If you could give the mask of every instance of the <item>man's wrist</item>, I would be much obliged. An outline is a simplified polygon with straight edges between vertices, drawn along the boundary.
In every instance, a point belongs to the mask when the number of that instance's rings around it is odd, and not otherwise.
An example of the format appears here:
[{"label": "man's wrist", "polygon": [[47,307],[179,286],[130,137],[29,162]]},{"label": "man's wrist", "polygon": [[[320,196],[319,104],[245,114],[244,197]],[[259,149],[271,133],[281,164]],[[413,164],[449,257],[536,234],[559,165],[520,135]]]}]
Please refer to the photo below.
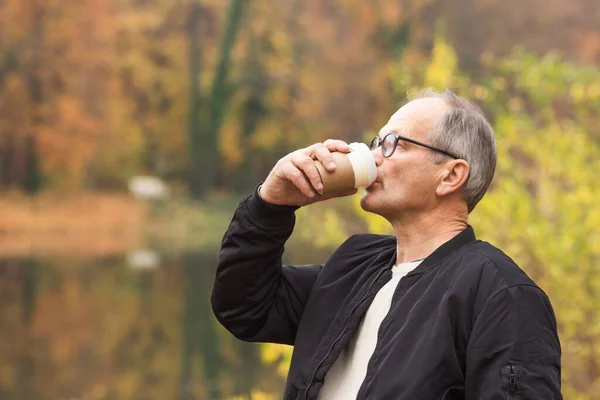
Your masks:
[{"label": "man's wrist", "polygon": [[272,205],[278,205],[270,200],[268,196],[264,196],[266,195],[266,192],[261,193],[261,190],[263,186],[264,182],[260,184],[259,184],[257,188],[256,193],[263,201]]},{"label": "man's wrist", "polygon": [[260,194],[261,183],[256,187],[254,195],[249,197],[246,204],[249,213],[263,224],[270,226],[279,226],[283,223],[285,224],[287,220],[291,220],[293,224],[294,212],[300,207],[296,206],[282,205],[273,204],[264,199]]}]

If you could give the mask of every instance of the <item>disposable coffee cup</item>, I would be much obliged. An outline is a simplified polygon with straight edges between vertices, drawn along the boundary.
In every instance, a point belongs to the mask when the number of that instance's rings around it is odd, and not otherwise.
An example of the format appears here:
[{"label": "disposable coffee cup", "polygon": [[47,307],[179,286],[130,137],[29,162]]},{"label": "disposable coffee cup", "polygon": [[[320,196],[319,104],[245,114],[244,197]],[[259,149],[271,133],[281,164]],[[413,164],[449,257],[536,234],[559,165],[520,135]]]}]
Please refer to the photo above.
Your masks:
[{"label": "disposable coffee cup", "polygon": [[364,188],[369,186],[375,181],[377,174],[376,164],[369,147],[363,143],[352,143],[349,145],[351,149],[350,153],[333,152],[332,155],[336,164],[336,169],[333,173],[326,170],[320,161],[316,160],[315,164],[320,175],[323,185],[323,190],[318,192],[321,194],[337,193],[354,188]]}]

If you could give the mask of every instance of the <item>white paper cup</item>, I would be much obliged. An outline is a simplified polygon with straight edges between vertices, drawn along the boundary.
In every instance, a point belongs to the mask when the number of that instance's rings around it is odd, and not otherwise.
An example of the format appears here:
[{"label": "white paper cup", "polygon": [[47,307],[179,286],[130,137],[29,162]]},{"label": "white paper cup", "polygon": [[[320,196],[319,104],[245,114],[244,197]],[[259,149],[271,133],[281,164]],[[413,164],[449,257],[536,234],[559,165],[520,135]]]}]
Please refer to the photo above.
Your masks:
[{"label": "white paper cup", "polygon": [[367,145],[363,143],[351,143],[349,147],[353,150],[347,155],[352,165],[355,177],[355,181],[354,188],[364,188],[370,186],[375,180],[377,176],[377,168],[371,151]]},{"label": "white paper cup", "polygon": [[332,155],[336,163],[336,170],[332,172],[327,171],[319,161],[314,161],[320,175],[323,185],[323,190],[318,193],[323,194],[336,193],[355,188],[365,188],[372,184],[376,179],[377,171],[374,158],[368,146],[362,143],[350,143],[351,152],[347,153],[335,152]]}]

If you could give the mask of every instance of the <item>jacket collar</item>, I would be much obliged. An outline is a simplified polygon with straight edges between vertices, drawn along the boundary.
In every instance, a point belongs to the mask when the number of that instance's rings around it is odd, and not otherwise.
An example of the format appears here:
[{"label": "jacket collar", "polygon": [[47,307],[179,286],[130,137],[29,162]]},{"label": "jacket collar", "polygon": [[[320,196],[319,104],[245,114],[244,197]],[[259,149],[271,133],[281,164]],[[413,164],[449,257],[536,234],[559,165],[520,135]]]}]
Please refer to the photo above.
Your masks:
[{"label": "jacket collar", "polygon": [[407,275],[413,275],[422,273],[446,258],[462,247],[477,240],[473,229],[469,224],[465,229],[457,235],[439,247],[431,254],[422,261],[421,264]]}]

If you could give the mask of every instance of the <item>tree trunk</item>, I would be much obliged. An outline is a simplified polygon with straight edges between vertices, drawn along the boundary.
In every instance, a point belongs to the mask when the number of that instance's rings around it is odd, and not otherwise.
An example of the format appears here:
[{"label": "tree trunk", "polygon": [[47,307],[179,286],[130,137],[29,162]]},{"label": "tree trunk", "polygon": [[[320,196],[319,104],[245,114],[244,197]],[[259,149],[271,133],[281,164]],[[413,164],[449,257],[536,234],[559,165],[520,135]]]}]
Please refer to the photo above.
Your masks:
[{"label": "tree trunk", "polygon": [[34,136],[27,137],[25,153],[25,173],[23,185],[23,188],[26,193],[36,193],[41,189],[42,183],[42,179],[40,170],[39,153],[37,143],[37,138]]},{"label": "tree trunk", "polygon": [[251,155],[252,149],[249,139],[257,129],[261,121],[268,115],[269,111],[265,99],[268,90],[266,81],[268,78],[264,67],[261,62],[263,49],[261,44],[264,39],[261,37],[253,37],[248,46],[248,53],[247,60],[244,66],[245,82],[249,92],[248,96],[242,105],[240,115],[240,123],[238,139],[244,155],[243,161],[240,168],[238,168],[235,174],[235,178],[230,180],[230,188],[240,192],[247,192],[252,190],[257,183],[257,175],[255,166],[256,158]]},{"label": "tree trunk", "polygon": [[[45,11],[43,7],[40,3],[32,3],[33,13],[34,29],[32,33],[32,39],[34,51],[34,56],[30,66],[27,69],[27,76],[26,80],[31,101],[36,110],[39,110],[44,101],[43,92],[43,83],[41,77],[41,71],[43,63],[44,47],[43,39],[44,17]],[[23,190],[29,193],[36,193],[41,187],[41,175],[39,167],[39,152],[37,144],[37,129],[44,123],[43,116],[38,113],[34,117],[32,124],[33,129],[26,141],[24,155],[25,173],[20,184]]]},{"label": "tree trunk", "polygon": [[[202,100],[199,84],[201,58],[199,37],[200,33],[200,8],[190,16],[189,43],[190,67],[190,111],[189,122],[190,156],[193,169],[190,179],[190,188],[194,197],[202,197],[215,186],[219,168],[218,139],[226,109],[232,94],[228,81],[229,72],[231,67],[231,55],[237,34],[239,30],[243,7],[247,0],[232,0],[228,15],[224,33],[220,46],[218,63],[208,102],[207,114],[201,112]],[[205,118],[200,118],[201,114]]]},{"label": "tree trunk", "polygon": [[189,178],[189,187],[192,194],[196,197],[201,196],[204,189],[201,183],[203,178],[201,172],[202,165],[199,161],[203,155],[203,151],[201,139],[201,121],[199,113],[201,102],[200,82],[201,70],[202,51],[200,42],[201,30],[201,22],[202,10],[200,4],[192,4],[188,21],[189,57],[189,107],[188,126],[189,154],[191,166],[191,172]]}]

